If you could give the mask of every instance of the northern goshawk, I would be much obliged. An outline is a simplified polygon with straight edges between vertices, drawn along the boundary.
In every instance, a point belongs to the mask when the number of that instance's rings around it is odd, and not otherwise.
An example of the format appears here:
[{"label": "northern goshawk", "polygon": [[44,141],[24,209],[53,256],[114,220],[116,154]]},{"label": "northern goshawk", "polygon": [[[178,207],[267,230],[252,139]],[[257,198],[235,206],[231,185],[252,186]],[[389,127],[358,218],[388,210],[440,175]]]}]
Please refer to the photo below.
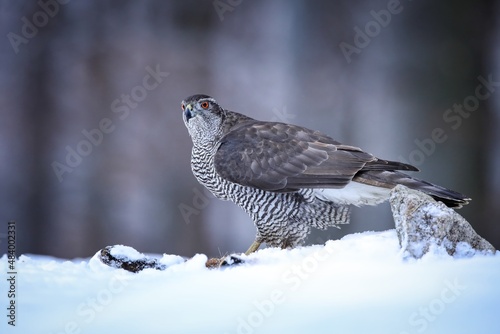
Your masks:
[{"label": "northern goshawk", "polygon": [[224,109],[211,97],[204,95],[193,95],[182,101],[183,119],[193,142],[191,166],[196,179],[219,199],[233,201],[249,214],[257,229],[256,239],[245,254],[250,253],[258,249],[263,242],[270,246],[286,248],[301,245],[312,227],[321,229],[349,222],[349,205],[375,205],[388,199],[391,189],[400,184],[423,192],[451,207],[458,208],[467,203],[469,199],[456,192],[409,176],[399,171],[419,171],[416,167],[403,163],[380,159],[355,147],[339,143],[323,133],[298,126],[284,123],[259,121],[238,113]]}]

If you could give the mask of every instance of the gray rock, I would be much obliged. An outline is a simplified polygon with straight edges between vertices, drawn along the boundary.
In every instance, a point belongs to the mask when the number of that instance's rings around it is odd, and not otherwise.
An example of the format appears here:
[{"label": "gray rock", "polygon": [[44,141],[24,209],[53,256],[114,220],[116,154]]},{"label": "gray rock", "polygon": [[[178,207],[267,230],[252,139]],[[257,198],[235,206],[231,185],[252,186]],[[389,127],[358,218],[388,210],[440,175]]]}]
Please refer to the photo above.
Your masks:
[{"label": "gray rock", "polygon": [[495,254],[495,248],[487,241],[478,235],[467,221],[455,211],[442,203],[419,191],[413,190],[399,184],[391,191],[390,202],[400,245],[406,257],[420,258],[429,251],[444,251],[455,257],[469,257],[478,253],[487,254]]}]

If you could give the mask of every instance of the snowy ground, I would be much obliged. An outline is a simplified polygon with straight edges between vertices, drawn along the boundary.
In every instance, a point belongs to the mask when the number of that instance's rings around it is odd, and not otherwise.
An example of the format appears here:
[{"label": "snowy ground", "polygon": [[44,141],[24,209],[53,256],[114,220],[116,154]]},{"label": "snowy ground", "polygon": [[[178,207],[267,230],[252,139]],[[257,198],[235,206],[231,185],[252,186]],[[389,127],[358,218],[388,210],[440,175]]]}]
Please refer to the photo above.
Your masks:
[{"label": "snowy ground", "polygon": [[[245,264],[220,270],[205,269],[206,255],[197,255],[185,263],[179,256],[163,255],[162,262],[171,266],[164,271],[148,269],[136,274],[103,266],[96,257],[89,260],[68,261],[38,256],[21,256],[17,263],[16,328],[7,325],[7,290],[5,277],[1,279],[2,312],[0,333],[272,333],[500,333],[500,251],[494,256],[477,255],[472,258],[457,259],[441,254],[427,254],[420,260],[402,260],[395,230],[378,233],[370,232],[353,235],[321,245],[290,250],[264,249],[249,257]],[[1,272],[7,277],[7,259],[5,255],[0,262]]]}]

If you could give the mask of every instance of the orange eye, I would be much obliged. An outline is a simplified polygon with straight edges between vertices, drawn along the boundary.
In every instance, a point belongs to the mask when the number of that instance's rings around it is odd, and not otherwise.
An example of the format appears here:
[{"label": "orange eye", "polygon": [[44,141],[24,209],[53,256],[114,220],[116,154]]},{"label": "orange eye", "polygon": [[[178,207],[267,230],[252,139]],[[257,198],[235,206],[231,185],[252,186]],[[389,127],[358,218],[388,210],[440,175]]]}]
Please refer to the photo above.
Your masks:
[{"label": "orange eye", "polygon": [[206,101],[205,101],[201,103],[201,107],[204,109],[208,109],[209,105],[210,104]]},{"label": "orange eye", "polygon": [[185,107],[183,103],[181,103],[181,108],[183,112],[185,109]]}]

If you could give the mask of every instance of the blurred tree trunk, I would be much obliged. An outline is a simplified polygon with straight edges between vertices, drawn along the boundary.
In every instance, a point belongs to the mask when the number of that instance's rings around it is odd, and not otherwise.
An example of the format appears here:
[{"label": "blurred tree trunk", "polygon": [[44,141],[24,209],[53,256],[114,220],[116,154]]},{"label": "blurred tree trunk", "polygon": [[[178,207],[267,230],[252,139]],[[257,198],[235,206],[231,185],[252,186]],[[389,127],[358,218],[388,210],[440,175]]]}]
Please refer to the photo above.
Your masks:
[{"label": "blurred tree trunk", "polygon": [[[51,179],[53,175],[50,166],[52,127],[54,120],[54,113],[50,83],[52,78],[51,57],[50,50],[51,36],[55,31],[50,23],[44,29],[40,29],[37,34],[25,47],[29,46],[30,50],[21,49],[17,57],[16,75],[20,78],[20,89],[23,93],[19,105],[19,109],[14,111],[13,117],[18,117],[23,125],[17,136],[21,137],[24,146],[20,148],[24,154],[22,161],[9,172],[15,173],[22,172],[22,183],[10,191],[18,197],[24,210],[17,212],[13,219],[18,219],[19,233],[19,242],[18,249],[19,253],[26,252],[50,253],[53,244],[57,243],[53,230],[57,223],[51,219],[51,205],[54,195]],[[10,8],[16,11],[16,15],[31,17],[39,9],[33,3],[28,10],[21,6],[17,6]]]}]

